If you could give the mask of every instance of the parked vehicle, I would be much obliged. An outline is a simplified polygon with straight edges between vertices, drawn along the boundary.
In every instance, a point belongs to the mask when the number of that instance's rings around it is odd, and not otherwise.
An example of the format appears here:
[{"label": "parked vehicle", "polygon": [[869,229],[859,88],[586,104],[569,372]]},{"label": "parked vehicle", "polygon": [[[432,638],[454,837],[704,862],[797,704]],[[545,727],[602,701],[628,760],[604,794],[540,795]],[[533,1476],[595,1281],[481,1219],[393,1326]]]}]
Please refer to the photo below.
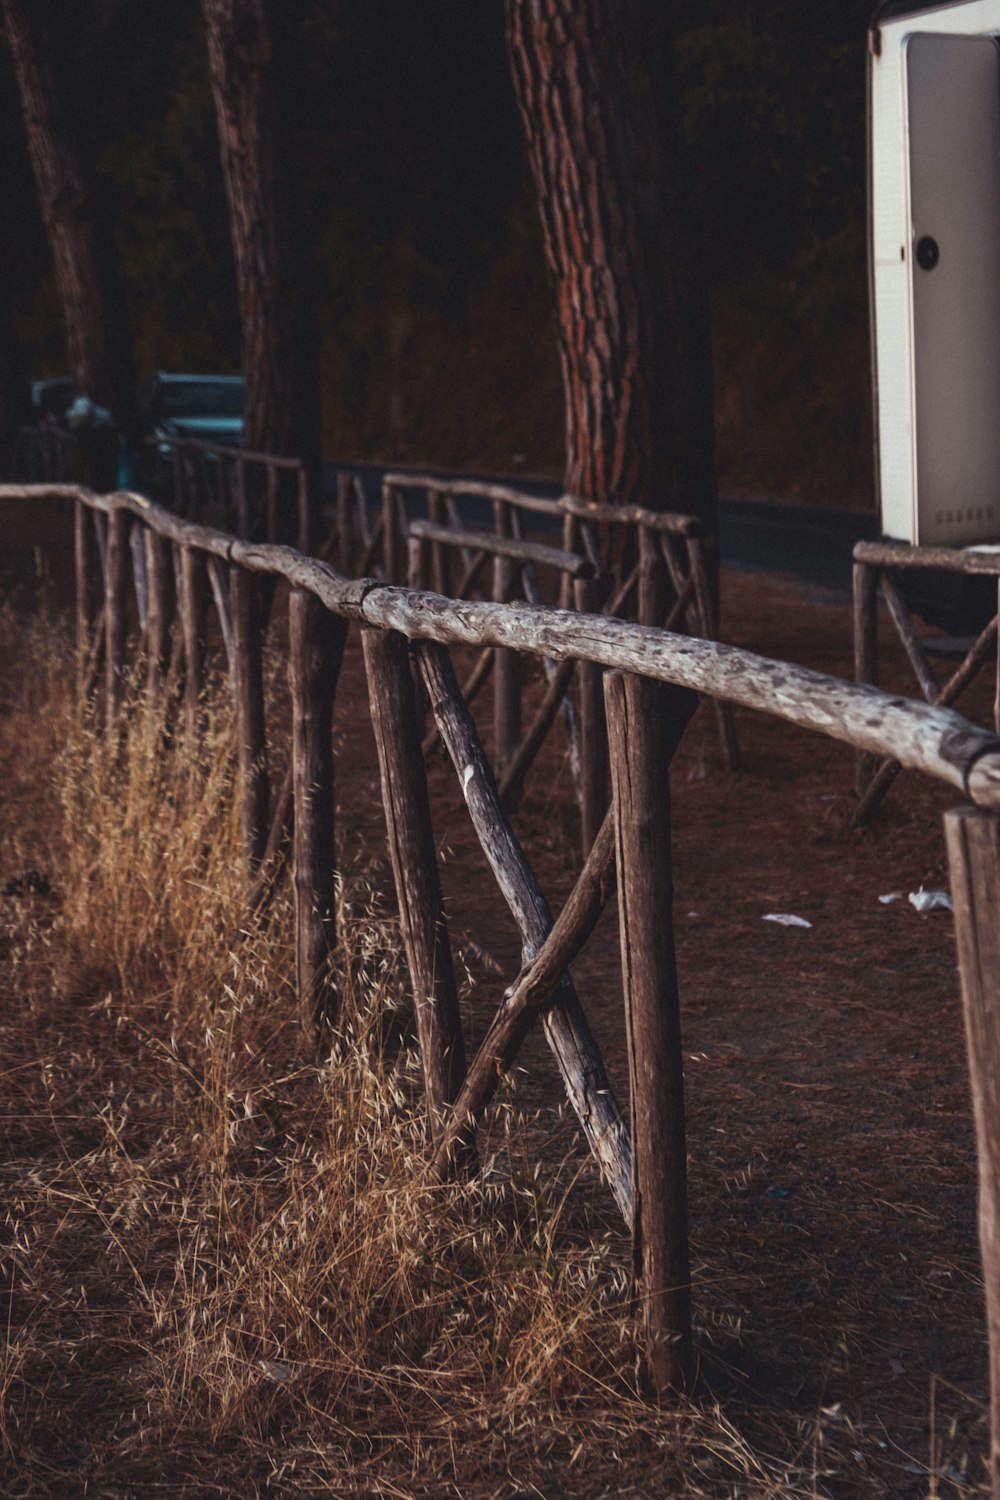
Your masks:
[{"label": "parked vehicle", "polygon": [[69,375],[32,380],[31,385],[31,398],[37,425],[42,426],[65,426],[67,412],[77,396],[73,380]]},{"label": "parked vehicle", "polygon": [[242,439],[244,382],[242,376],[169,374],[159,371],[147,381],[142,394],[148,429],[157,438],[189,438],[229,445],[239,445]]}]

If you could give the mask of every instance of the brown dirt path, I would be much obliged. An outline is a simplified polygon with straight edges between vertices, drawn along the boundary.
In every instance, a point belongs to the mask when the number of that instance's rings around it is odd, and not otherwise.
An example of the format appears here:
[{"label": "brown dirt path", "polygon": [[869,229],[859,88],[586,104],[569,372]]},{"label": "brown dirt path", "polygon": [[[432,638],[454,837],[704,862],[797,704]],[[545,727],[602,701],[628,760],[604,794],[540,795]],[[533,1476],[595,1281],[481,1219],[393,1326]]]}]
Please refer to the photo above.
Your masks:
[{"label": "brown dirt path", "polygon": [[[799,1429],[821,1475],[824,1442],[849,1455],[858,1482],[833,1481],[835,1494],[928,1495],[927,1464],[939,1469],[940,1494],[967,1493],[960,1480],[978,1482],[985,1443],[985,1340],[976,1231],[975,1164],[951,917],[917,914],[906,901],[880,905],[880,894],[948,886],[940,815],[957,796],[911,773],[899,779],[874,830],[861,836],[850,826],[852,759],[845,747],[755,714],[737,714],[745,768],[733,778],[723,772],[709,714],[703,707],[684,743],[673,776],[676,838],[676,920],[684,1015],[698,1343],[705,1384],[773,1451],[775,1427]],[[516,938],[468,821],[454,774],[436,757],[431,766],[432,798],[452,930],[473,981],[465,1000],[468,1031],[476,1038],[518,965]],[[846,677],[851,673],[850,606],[759,574],[730,573],[724,581],[723,639]],[[338,705],[341,828],[349,863],[386,883],[381,818],[358,652],[350,652]],[[563,744],[557,729],[530,781],[515,824],[554,908],[569,890],[578,861]],[[611,909],[574,972],[621,1100],[627,1099],[615,913]],[[522,1056],[516,1097],[528,1109],[552,1110],[562,1089],[542,1042],[533,1039]],[[588,1171],[579,1212],[597,1226],[615,1226],[606,1196]],[[913,694],[902,657],[885,631],[885,685]],[[992,711],[986,678],[962,705],[983,723]],[[575,1133],[566,1121],[547,1132],[548,1150],[575,1152]],[[791,912],[813,923],[810,931],[763,923],[765,912]],[[488,741],[488,703],[479,712]]]}]

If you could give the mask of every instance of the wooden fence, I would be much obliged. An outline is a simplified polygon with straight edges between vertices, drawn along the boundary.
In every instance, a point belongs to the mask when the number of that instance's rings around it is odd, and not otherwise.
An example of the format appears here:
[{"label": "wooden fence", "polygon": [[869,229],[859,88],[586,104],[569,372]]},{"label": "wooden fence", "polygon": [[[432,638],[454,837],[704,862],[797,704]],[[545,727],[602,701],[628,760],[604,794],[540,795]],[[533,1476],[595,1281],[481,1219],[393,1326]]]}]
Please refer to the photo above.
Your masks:
[{"label": "wooden fence", "polygon": [[[172,615],[178,620],[188,719],[195,725],[205,669],[205,620],[210,596],[218,613],[232,680],[238,744],[238,791],[248,891],[259,887],[279,813],[269,809],[258,581],[280,579],[289,585],[289,670],[293,715],[289,794],[294,806],[293,856],[298,998],[305,1027],[323,1029],[337,1022],[331,713],[349,623],[361,628],[403,942],[413,991],[433,1166],[444,1177],[468,1156],[476,1126],[529,1029],[540,1022],[589,1145],[632,1232],[643,1312],[647,1369],[656,1389],[683,1388],[692,1376],[680,1018],[670,915],[672,894],[668,766],[698,692],[770,714],[938,778],[974,805],[946,816],[979,1151],[982,1243],[991,1344],[994,1498],[1000,1500],[1000,1153],[1000,738],[944,709],[661,628],[524,601],[461,600],[368,577],[354,579],[290,548],[248,541],[183,520],[138,494],[96,495],[77,486],[0,486],[1,500],[61,496],[75,507],[78,648],[81,670],[93,667],[101,639],[105,723],[117,723],[127,645],[127,569],[131,557],[147,690],[155,698],[164,691]],[[555,920],[502,807],[497,783],[457,681],[447,647],[499,648],[559,662],[583,661],[603,675],[613,797],[570,896]],[[413,667],[454,766],[476,833],[521,932],[523,961],[474,1057],[465,1055],[429,811]],[[617,886],[632,1106],[628,1125],[615,1099],[569,970]],[[437,533],[413,538],[423,548]]]},{"label": "wooden fence", "polygon": [[[318,539],[313,533],[313,512],[307,468],[301,460],[198,439],[158,436],[147,440],[145,485],[161,504],[169,504],[178,516],[211,522],[240,536],[273,542],[293,531],[299,551],[310,552]],[[294,529],[288,524],[294,516]]]}]

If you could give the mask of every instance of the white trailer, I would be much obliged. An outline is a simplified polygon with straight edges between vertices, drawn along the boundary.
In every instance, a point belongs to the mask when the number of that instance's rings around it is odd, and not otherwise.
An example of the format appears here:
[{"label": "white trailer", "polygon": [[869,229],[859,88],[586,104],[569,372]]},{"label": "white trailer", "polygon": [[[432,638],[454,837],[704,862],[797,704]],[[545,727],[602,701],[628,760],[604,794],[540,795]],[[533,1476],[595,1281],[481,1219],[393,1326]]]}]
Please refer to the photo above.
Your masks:
[{"label": "white trailer", "polygon": [[955,0],[951,3],[889,0],[878,9],[869,34],[869,250],[878,483],[884,533],[915,544],[968,546],[1000,539],[1000,0]]}]

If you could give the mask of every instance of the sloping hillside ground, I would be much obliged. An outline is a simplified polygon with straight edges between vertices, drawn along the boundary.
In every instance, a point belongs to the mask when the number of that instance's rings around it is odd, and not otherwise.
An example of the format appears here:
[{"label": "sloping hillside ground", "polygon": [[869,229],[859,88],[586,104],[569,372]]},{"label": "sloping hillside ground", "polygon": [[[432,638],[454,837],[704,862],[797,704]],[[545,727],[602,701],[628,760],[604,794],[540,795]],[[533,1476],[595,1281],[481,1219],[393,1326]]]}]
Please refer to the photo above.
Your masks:
[{"label": "sloping hillside ground", "polygon": [[[852,761],[846,749],[753,714],[737,714],[745,769],[727,777],[704,709],[687,736],[674,774],[678,951],[683,995],[700,1395],[678,1413],[645,1409],[633,1398],[629,1314],[620,1294],[628,1255],[606,1195],[580,1153],[544,1043],[531,1041],[493,1125],[492,1197],[405,1194],[419,1151],[407,1068],[368,1090],[355,1064],[303,1067],[287,1022],[287,900],[279,897],[269,933],[215,941],[216,972],[158,908],[155,922],[136,891],[170,884],[182,827],[199,909],[227,909],[224,729],[209,767],[211,817],[175,785],[143,804],[138,747],[125,780],[98,788],[83,732],[58,696],[39,638],[18,658],[30,621],[7,611],[0,738],[7,789],[0,851],[4,1062],[3,1166],[9,1287],[2,1489],[12,1495],[101,1495],[302,1493],[488,1496],[948,1496],[978,1492],[987,1442],[985,1339],[976,1230],[975,1164],[951,918],[878,897],[947,885],[940,815],[955,795],[907,774],[869,834],[850,826]],[[354,1030],[370,1049],[392,1032],[371,1008],[400,989],[373,757],[357,643],[352,644],[338,700],[338,805],[354,957]],[[468,823],[451,769],[431,758],[433,803],[453,935],[463,959],[467,1029],[476,1038],[517,966],[517,942]],[[761,574],[725,573],[723,638],[845,676],[851,665],[849,605]],[[554,906],[571,886],[577,857],[563,745],[556,731],[530,782],[516,825]],[[574,972],[621,1097],[625,1095],[616,913],[611,909]],[[119,807],[118,831],[86,829],[84,816]],[[887,683],[910,692],[900,653],[889,647]],[[992,691],[984,679],[966,706],[987,722]],[[367,1130],[367,1151],[348,1155],[350,1122]],[[807,919],[808,930],[763,922],[776,911]],[[46,875],[41,891],[13,878],[30,865]]]}]

